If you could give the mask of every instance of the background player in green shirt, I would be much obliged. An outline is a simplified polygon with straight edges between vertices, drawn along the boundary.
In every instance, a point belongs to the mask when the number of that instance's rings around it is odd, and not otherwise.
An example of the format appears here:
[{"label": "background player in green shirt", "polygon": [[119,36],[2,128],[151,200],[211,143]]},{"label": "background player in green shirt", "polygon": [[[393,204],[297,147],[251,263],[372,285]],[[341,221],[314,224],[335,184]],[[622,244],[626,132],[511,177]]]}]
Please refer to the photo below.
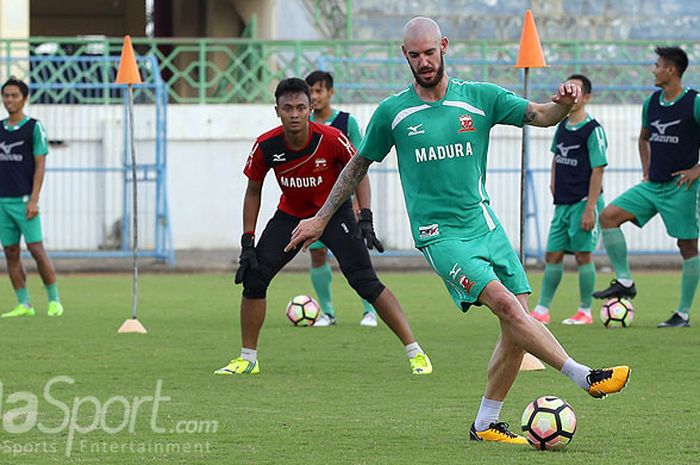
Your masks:
[{"label": "background player in green shirt", "polygon": [[46,156],[49,152],[46,132],[40,122],[25,115],[23,110],[28,98],[29,93],[27,85],[23,82],[11,77],[2,87],[3,104],[9,115],[0,125],[0,241],[3,247],[9,276],[19,304],[12,310],[1,315],[3,318],[25,316],[31,316],[35,314],[26,285],[26,275],[20,259],[20,238],[24,236],[27,247],[35,261],[48,295],[48,316],[60,316],[64,311],[59,299],[54,267],[43,246],[43,241],[38,204],[44,177]]},{"label": "background player in green shirt", "polygon": [[582,98],[573,106],[570,115],[560,123],[551,146],[551,151],[554,155],[552,162],[550,188],[556,205],[550,228],[545,259],[546,263],[541,292],[537,306],[531,315],[546,325],[550,320],[549,307],[563,275],[563,259],[565,253],[574,253],[578,267],[580,298],[579,310],[572,316],[563,320],[562,324],[573,325],[592,324],[591,305],[596,276],[594,264],[590,256],[598,244],[600,230],[598,218],[603,209],[602,190],[603,169],[607,165],[606,154],[607,143],[603,127],[586,112],[585,107],[591,96],[591,81],[585,76],[576,74],[569,77],[567,81],[578,85],[582,90]]},{"label": "background player in green shirt", "polygon": [[658,327],[689,327],[689,313],[700,279],[700,259],[698,255],[697,193],[700,173],[699,157],[700,145],[700,96],[695,90],[683,87],[682,76],[688,65],[688,57],[680,47],[656,47],[658,57],[653,71],[656,86],[661,88],[646,99],[643,106],[642,123],[638,144],[643,173],[642,181],[617,197],[604,210],[600,218],[603,242],[615,272],[616,277],[609,287],[593,294],[597,298],[623,297],[634,298],[637,292],[629,269],[625,237],[619,226],[630,221],[640,228],[658,213],[662,218],[669,236],[677,239],[677,244],[683,260],[680,300],[677,308],[668,320],[660,323]]},{"label": "background player in green shirt", "polygon": [[485,172],[490,130],[495,124],[550,126],[562,120],[580,97],[580,87],[570,83],[561,85],[550,103],[535,104],[493,84],[468,82],[449,78],[444,72],[443,56],[448,49],[448,39],[442,35],[436,21],[418,16],[404,26],[402,51],[414,76],[414,82],[403,91],[384,100],[372,116],[359,152],[345,167],[324,205],[315,216],[300,223],[293,232],[287,251],[301,245],[305,248],[321,235],[329,220],[365,175],[372,161],[381,161],[394,145],[407,209],[415,243],[444,282],[457,306],[465,312],[473,305],[485,305],[499,318],[501,333],[488,367],[488,382],[476,419],[469,431],[472,440],[527,444],[525,438],[511,432],[499,418],[502,404],[516,377],[526,351],[559,370],[595,398],[619,391],[626,385],[631,370],[626,366],[594,370],[573,360],[544,325],[528,315],[527,300],[530,289],[524,270],[492,209],[485,188]]},{"label": "background player in green shirt", "polygon": [[[329,125],[335,127],[347,135],[349,139],[355,147],[359,147],[362,137],[359,126],[355,118],[348,113],[332,108],[331,103],[334,93],[333,77],[329,72],[317,70],[309,74],[305,79],[310,88],[313,110],[309,120],[314,122]],[[327,248],[322,242],[318,241],[309,247],[311,258],[310,277],[323,312],[314,325],[316,327],[325,327],[335,324],[335,313],[332,298],[331,282],[332,278],[332,271],[330,266],[327,262]],[[362,298],[363,314],[360,324],[367,327],[377,327],[377,316],[373,306]],[[355,212],[361,212],[355,200],[352,205]],[[382,245],[378,243],[378,250],[383,251]],[[374,244],[368,244],[369,248],[373,248]]]}]

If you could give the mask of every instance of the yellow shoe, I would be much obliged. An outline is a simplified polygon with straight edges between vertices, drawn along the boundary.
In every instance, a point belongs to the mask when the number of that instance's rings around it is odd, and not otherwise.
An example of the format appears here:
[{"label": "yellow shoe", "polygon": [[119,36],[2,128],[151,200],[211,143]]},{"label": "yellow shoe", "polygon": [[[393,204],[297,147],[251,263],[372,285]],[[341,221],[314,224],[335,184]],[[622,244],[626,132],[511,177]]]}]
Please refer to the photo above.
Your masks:
[{"label": "yellow shoe", "polygon": [[35,309],[29,305],[29,307],[23,304],[19,304],[12,310],[1,315],[0,316],[2,318],[11,318],[25,316],[35,316]]},{"label": "yellow shoe", "polygon": [[50,301],[48,305],[48,310],[47,312],[48,316],[60,316],[63,314],[64,310],[62,304],[58,301]]},{"label": "yellow shoe", "polygon": [[250,362],[243,359],[240,357],[230,361],[229,364],[215,371],[214,374],[221,375],[236,375],[255,374],[259,374],[260,370],[259,363],[257,362]]},{"label": "yellow shoe", "polygon": [[430,360],[426,354],[418,354],[409,360],[411,370],[412,374],[419,375],[424,375],[432,373],[433,370],[432,365]]},{"label": "yellow shoe", "polygon": [[610,368],[592,370],[587,377],[589,384],[588,393],[595,398],[604,398],[606,395],[616,393],[622,390],[627,384],[631,371],[630,367],[622,365]]},{"label": "yellow shoe", "polygon": [[498,442],[510,444],[527,445],[528,443],[526,438],[510,431],[507,423],[503,422],[492,422],[486,431],[476,431],[474,422],[471,426],[469,433],[470,440],[479,441],[483,441]]}]

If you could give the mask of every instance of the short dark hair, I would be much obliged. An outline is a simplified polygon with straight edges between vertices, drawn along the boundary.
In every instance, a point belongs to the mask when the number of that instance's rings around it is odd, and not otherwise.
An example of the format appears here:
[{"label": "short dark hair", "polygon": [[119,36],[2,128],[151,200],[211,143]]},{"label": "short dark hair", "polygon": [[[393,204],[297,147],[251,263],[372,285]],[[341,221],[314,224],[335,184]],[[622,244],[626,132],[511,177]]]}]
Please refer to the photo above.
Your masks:
[{"label": "short dark hair", "polygon": [[579,80],[583,83],[582,91],[584,95],[588,95],[592,93],[592,85],[590,80],[585,75],[579,74],[573,74],[566,79],[569,80]]},{"label": "short dark hair", "polygon": [[669,62],[677,68],[680,78],[688,67],[688,58],[686,53],[679,47],[675,46],[669,47],[657,46],[655,49],[655,53],[660,57]]},{"label": "short dark hair", "polygon": [[304,93],[311,102],[310,90],[308,84],[303,80],[298,78],[292,77],[292,78],[283,79],[277,86],[275,92],[275,98],[277,103],[280,97],[284,95],[289,94]]},{"label": "short dark hair", "polygon": [[305,79],[308,85],[312,86],[318,82],[323,83],[328,90],[333,89],[334,81],[331,73],[326,71],[316,70],[309,74]]},{"label": "short dark hair", "polygon": [[0,93],[4,93],[5,88],[9,86],[17,86],[22,94],[24,98],[27,98],[29,94],[29,90],[27,84],[13,76],[11,76],[2,86]]}]

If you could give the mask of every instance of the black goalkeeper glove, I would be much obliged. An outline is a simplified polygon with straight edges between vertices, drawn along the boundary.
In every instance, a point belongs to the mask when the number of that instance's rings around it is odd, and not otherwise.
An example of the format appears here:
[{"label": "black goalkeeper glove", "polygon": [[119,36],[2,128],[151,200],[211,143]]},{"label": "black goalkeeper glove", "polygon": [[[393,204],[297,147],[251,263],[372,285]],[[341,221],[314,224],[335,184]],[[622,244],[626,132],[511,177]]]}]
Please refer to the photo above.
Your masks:
[{"label": "black goalkeeper glove", "polygon": [[384,251],[384,247],[376,235],[373,224],[373,215],[371,210],[367,208],[360,209],[360,217],[358,223],[358,229],[356,237],[364,240],[368,249],[376,248],[378,252],[383,253]]},{"label": "black goalkeeper glove", "polygon": [[239,267],[235,275],[234,283],[239,284],[243,282],[245,274],[249,270],[258,270],[258,262],[256,252],[254,245],[254,235],[250,233],[244,233],[241,238],[241,253],[239,259]]}]

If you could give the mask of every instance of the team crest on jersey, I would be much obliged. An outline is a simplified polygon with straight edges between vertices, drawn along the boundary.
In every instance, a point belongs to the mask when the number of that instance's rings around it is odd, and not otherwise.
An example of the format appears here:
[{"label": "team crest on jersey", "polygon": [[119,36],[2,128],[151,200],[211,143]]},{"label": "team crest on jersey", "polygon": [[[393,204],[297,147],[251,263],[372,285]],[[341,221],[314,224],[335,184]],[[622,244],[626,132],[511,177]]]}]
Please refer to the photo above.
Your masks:
[{"label": "team crest on jersey", "polygon": [[419,236],[423,239],[433,237],[439,235],[439,224],[432,224],[425,226],[419,226]]},{"label": "team crest on jersey", "polygon": [[326,159],[322,158],[318,158],[314,160],[314,172],[324,171],[328,168],[328,164]]},{"label": "team crest on jersey", "polygon": [[464,114],[459,117],[460,128],[457,133],[468,132],[472,132],[477,130],[473,127],[473,121],[470,115],[468,114]]},{"label": "team crest on jersey", "polygon": [[462,275],[457,279],[459,283],[466,291],[468,293],[470,292],[472,287],[474,286],[475,282],[469,279],[464,275]]}]

